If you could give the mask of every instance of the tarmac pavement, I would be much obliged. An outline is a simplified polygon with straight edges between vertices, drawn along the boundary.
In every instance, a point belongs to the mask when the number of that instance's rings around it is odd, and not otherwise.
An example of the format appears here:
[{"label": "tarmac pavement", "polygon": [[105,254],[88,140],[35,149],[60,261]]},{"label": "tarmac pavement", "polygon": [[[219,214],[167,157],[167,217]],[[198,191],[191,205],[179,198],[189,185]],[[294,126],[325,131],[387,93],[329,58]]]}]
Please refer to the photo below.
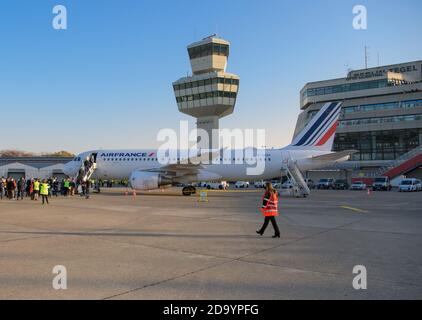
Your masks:
[{"label": "tarmac pavement", "polygon": [[[115,188],[94,194],[87,200],[77,196],[70,198],[52,198],[49,205],[42,206],[40,202],[0,200],[0,299],[422,299],[422,193],[374,192],[370,195],[359,191],[315,191],[307,199],[281,198],[278,221],[281,231],[281,239],[272,239],[273,230],[270,224],[263,238],[255,233],[264,220],[259,211],[262,190],[222,191],[209,192],[209,202],[198,202],[199,196],[183,197],[179,188],[124,196],[124,189]],[[55,290],[51,284],[56,275],[51,272],[55,265],[65,266],[67,273],[67,290]],[[353,268],[358,265],[366,266],[367,273],[367,290],[353,289]]]}]

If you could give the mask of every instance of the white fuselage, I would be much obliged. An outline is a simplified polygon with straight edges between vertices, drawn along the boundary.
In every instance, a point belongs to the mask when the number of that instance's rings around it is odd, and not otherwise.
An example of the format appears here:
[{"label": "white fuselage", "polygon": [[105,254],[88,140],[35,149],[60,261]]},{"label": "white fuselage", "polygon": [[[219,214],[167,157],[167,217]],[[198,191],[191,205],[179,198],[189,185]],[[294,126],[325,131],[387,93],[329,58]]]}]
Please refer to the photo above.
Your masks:
[{"label": "white fuselage", "polygon": [[[252,153],[245,150],[233,150],[225,155],[224,157],[216,158],[208,164],[202,164],[198,174],[190,175],[181,175],[180,178],[174,177],[174,182],[180,182],[187,183],[199,181],[211,181],[226,180],[230,181],[241,180],[248,180],[248,181],[269,179],[280,176],[281,172],[286,169],[288,161],[295,161],[300,170],[303,172],[307,170],[320,168],[335,163],[326,161],[314,161],[312,157],[328,154],[333,152],[314,150],[302,150],[285,148],[279,149],[256,150]],[[110,180],[108,179],[119,180],[128,179],[134,171],[148,170],[162,167],[166,165],[163,160],[157,157],[157,150],[101,150],[86,152],[81,154],[72,161],[65,165],[64,172],[70,176],[76,176],[85,158],[90,155],[95,153],[97,168],[93,177],[97,179]],[[179,163],[187,158],[178,158],[176,157],[168,159],[171,164]]]}]

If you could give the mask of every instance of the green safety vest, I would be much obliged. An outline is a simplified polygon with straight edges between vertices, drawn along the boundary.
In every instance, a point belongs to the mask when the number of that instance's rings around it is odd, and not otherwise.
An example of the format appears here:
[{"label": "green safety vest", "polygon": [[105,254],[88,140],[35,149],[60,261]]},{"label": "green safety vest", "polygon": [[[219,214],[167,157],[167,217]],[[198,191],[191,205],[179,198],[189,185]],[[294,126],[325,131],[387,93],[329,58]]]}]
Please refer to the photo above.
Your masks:
[{"label": "green safety vest", "polygon": [[42,183],[40,187],[40,194],[43,195],[48,195],[49,185],[46,183]]},{"label": "green safety vest", "polygon": [[64,187],[67,188],[71,187],[70,186],[70,182],[69,181],[65,181],[64,183]]},{"label": "green safety vest", "polygon": [[39,191],[40,189],[40,183],[37,181],[35,181],[33,187],[34,191]]}]

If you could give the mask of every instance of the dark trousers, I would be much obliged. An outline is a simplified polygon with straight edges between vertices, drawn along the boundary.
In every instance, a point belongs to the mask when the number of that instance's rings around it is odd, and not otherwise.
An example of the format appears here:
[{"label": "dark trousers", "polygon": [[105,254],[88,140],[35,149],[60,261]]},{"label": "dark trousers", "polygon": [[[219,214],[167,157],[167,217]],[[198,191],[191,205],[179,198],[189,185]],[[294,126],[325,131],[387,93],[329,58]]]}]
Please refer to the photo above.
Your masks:
[{"label": "dark trousers", "polygon": [[260,231],[260,233],[264,233],[270,221],[271,221],[273,227],[275,232],[275,235],[280,235],[280,231],[278,227],[277,223],[274,216],[269,216],[271,217],[265,217],[264,223]]},{"label": "dark trousers", "polygon": [[22,201],[24,197],[24,190],[22,190],[18,189],[17,199],[18,201],[20,197],[21,199]]},{"label": "dark trousers", "polygon": [[42,195],[42,204],[44,204],[46,200],[47,204],[49,203],[48,199],[48,195]]}]

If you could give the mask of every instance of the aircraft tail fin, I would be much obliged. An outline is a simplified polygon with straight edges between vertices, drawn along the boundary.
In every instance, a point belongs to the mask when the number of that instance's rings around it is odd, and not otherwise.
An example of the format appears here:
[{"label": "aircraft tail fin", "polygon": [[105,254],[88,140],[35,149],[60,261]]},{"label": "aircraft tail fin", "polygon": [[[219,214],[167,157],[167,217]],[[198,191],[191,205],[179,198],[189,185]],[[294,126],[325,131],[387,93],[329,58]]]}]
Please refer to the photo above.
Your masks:
[{"label": "aircraft tail fin", "polygon": [[287,148],[292,149],[306,149],[310,150],[314,149],[324,151],[331,151],[341,109],[342,102],[335,101],[337,102],[330,102],[324,105],[321,109],[299,134],[294,138],[292,142]]}]

